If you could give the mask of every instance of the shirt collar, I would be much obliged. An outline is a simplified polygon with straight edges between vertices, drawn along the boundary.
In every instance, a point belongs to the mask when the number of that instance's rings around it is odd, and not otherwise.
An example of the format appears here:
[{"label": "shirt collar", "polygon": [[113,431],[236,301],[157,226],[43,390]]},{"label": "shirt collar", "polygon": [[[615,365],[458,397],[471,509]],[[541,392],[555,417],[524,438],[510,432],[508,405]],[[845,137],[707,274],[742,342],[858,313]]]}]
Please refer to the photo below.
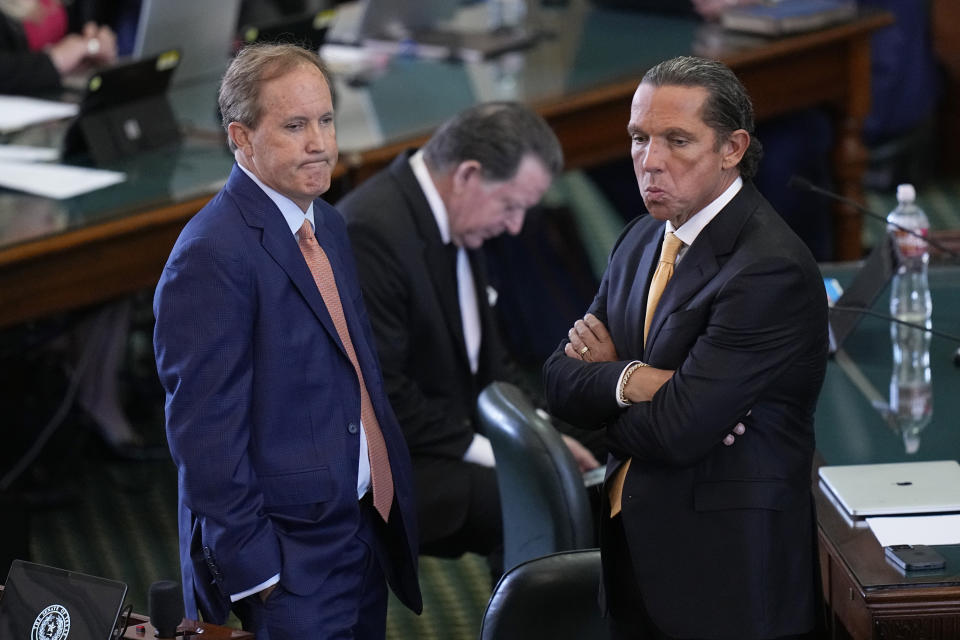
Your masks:
[{"label": "shirt collar", "polygon": [[255,175],[238,161],[237,164],[240,168],[274,203],[278,208],[283,216],[291,231],[295,235],[302,226],[304,219],[309,220],[315,230],[314,212],[313,203],[311,203],[306,213],[305,213],[290,199],[266,185]]},{"label": "shirt collar", "polygon": [[674,232],[677,237],[684,242],[685,247],[691,246],[701,232],[734,197],[742,187],[743,183],[742,179],[739,175],[723,193],[705,207],[688,219],[679,229],[675,229],[671,221],[666,222],[666,232]]},{"label": "shirt collar", "polygon": [[424,160],[422,150],[418,150],[410,156],[408,161],[416,179],[419,184],[434,217],[443,243],[448,244],[451,240],[448,215],[445,205],[435,185]]}]

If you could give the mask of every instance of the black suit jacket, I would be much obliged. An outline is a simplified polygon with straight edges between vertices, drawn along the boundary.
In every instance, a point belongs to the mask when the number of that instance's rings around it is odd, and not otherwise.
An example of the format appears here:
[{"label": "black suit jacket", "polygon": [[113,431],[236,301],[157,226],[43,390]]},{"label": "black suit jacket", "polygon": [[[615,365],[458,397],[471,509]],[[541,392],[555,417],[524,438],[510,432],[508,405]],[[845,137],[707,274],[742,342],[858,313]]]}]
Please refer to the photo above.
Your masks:
[{"label": "black suit jacket", "polygon": [[21,22],[0,13],[0,93],[29,94],[54,91],[60,88],[60,76],[47,53],[40,51],[30,51]]},{"label": "black suit jacket", "polygon": [[336,204],[346,219],[364,297],[374,333],[389,398],[406,438],[413,462],[422,540],[431,541],[457,530],[465,519],[470,487],[467,477],[447,474],[449,460],[461,460],[476,431],[476,398],[484,386],[493,380],[517,377],[501,344],[488,294],[482,251],[468,251],[478,298],[482,337],[477,375],[471,374],[463,335],[453,254],[443,243],[432,211],[409,165],[409,150]]},{"label": "black suit jacket", "polygon": [[[623,493],[623,522],[640,590],[653,621],[670,636],[708,638],[771,638],[810,631],[815,620],[815,529],[810,480],[814,446],[813,413],[825,370],[827,347],[827,306],[821,276],[808,250],[748,181],[734,199],[707,225],[679,263],[655,313],[645,348],[642,336],[647,290],[660,250],[665,224],[645,215],[629,225],[615,247],[591,310],[609,329],[622,362],[592,363],[566,357],[561,346],[544,365],[549,408],[561,417],[582,427],[608,424],[609,478],[626,458],[633,457]],[[677,370],[651,401],[620,409],[613,394],[621,371],[631,359],[641,359],[656,367]],[[748,430],[729,448],[720,442],[739,420]]]}]

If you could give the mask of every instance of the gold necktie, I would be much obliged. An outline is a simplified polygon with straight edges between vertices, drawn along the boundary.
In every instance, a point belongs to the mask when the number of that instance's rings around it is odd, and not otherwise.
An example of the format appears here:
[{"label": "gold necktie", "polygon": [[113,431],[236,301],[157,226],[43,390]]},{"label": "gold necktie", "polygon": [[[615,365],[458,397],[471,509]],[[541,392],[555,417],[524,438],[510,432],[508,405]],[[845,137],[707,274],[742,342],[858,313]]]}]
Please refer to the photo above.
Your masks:
[{"label": "gold necktie", "polygon": [[394,495],[394,490],[389,458],[384,439],[371,401],[369,397],[344,315],[342,304],[330,262],[325,253],[316,241],[310,221],[306,219],[297,233],[298,243],[347,354],[359,380],[361,400],[361,420],[368,447],[369,458],[374,507],[385,521],[387,522]]},{"label": "gold necktie", "polygon": [[[675,261],[680,249],[685,244],[672,232],[668,232],[665,236],[661,251],[660,259],[650,284],[647,300],[644,330],[644,345],[646,340],[654,313],[664,290],[674,271]],[[608,493],[611,506],[611,518],[621,511],[623,485],[632,459],[627,459],[611,479]]]}]

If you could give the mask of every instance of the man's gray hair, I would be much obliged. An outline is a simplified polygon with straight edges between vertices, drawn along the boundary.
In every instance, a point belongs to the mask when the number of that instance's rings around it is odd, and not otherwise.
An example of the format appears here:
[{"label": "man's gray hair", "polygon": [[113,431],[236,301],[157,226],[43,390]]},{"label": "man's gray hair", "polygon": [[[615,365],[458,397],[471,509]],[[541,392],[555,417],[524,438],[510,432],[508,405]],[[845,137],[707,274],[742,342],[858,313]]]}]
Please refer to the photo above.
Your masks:
[{"label": "man's gray hair", "polygon": [[704,122],[715,131],[718,146],[727,140],[733,131],[742,129],[750,133],[750,143],[739,164],[740,174],[745,178],[754,178],[762,155],[762,147],[755,135],[754,110],[749,96],[737,76],[725,65],[719,62],[698,57],[680,56],[660,63],[646,72],[641,82],[657,87],[670,86],[702,87],[709,92],[701,114]]},{"label": "man's gray hair", "polygon": [[480,162],[485,180],[501,182],[514,177],[523,158],[529,154],[539,159],[547,171],[555,178],[563,168],[563,156],[560,144],[554,132],[541,116],[528,107],[516,102],[488,102],[467,109],[445,122],[422,148],[427,166],[438,171],[447,171],[463,161],[472,160]]},{"label": "man's gray hair", "polygon": [[[317,54],[311,51],[292,44],[251,44],[240,50],[223,76],[219,92],[218,101],[224,129],[227,130],[231,122],[238,122],[251,129],[256,129],[263,114],[260,102],[260,93],[263,83],[281,76],[301,65],[312,66],[321,71],[328,86],[332,90],[329,73]],[[231,151],[236,151],[236,147],[228,135],[228,143]]]}]

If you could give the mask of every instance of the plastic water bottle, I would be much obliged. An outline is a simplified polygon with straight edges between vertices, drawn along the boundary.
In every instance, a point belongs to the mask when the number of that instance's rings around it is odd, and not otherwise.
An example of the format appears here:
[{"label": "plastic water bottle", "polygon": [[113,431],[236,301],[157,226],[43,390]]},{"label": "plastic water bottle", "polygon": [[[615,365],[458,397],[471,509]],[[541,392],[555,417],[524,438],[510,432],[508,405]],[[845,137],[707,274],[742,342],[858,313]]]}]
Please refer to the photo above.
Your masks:
[{"label": "plastic water bottle", "polygon": [[521,28],[524,22],[527,14],[526,0],[487,0],[488,16],[488,27],[493,31],[504,29]]},{"label": "plastic water bottle", "polygon": [[[929,251],[924,239],[929,233],[929,221],[923,210],[916,205],[916,191],[911,184],[900,184],[897,190],[898,205],[888,216],[888,232],[892,235],[899,258],[899,264],[891,282],[890,315],[897,319],[931,329],[932,302],[928,282]],[[929,354],[930,332],[891,321],[891,336],[893,352],[893,369],[890,388],[890,403],[891,415],[902,434],[907,453],[915,453],[919,447],[919,433],[930,421],[932,414],[932,393]],[[904,230],[912,230],[917,236]]]}]

